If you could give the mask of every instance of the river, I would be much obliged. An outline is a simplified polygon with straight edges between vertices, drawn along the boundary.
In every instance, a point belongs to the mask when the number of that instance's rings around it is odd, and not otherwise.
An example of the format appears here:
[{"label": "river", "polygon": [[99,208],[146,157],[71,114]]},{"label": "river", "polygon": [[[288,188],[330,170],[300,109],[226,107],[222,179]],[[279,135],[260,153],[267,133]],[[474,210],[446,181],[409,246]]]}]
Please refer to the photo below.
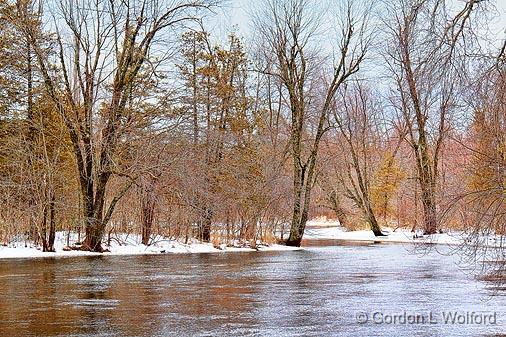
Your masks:
[{"label": "river", "polygon": [[[506,336],[506,294],[494,290],[489,284],[475,279],[469,271],[457,266],[457,257],[438,253],[433,249],[424,253],[412,250],[412,246],[397,244],[351,244],[318,241],[299,251],[84,257],[0,260],[0,336],[287,336]],[[451,322],[451,315],[468,315],[465,323]]]}]

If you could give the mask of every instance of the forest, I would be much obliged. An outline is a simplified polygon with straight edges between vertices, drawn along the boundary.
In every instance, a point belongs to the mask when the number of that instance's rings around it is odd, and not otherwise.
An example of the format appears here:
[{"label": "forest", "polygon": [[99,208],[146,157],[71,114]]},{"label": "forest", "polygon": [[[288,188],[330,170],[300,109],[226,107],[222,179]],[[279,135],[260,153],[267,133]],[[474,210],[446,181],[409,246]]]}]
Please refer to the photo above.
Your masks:
[{"label": "forest", "polygon": [[[150,245],[155,234],[181,241],[196,240],[218,245],[239,241],[252,247],[261,242],[300,246],[309,219],[324,216],[337,221],[348,230],[368,229],[378,237],[385,236],[384,228],[404,228],[424,236],[449,231],[465,232],[470,247],[478,247],[485,237],[506,235],[506,45],[503,24],[499,31],[491,25],[499,14],[492,0],[404,0],[358,1],[261,0],[248,13],[249,34],[244,37],[236,27],[227,27],[224,34],[215,27],[230,2],[214,0],[51,0],[0,0],[0,245],[25,240],[53,252],[56,232],[78,233],[79,242],[69,242],[69,248],[103,252],[108,238],[122,232],[140,235],[143,245]],[[506,252],[501,243],[500,257]]]}]

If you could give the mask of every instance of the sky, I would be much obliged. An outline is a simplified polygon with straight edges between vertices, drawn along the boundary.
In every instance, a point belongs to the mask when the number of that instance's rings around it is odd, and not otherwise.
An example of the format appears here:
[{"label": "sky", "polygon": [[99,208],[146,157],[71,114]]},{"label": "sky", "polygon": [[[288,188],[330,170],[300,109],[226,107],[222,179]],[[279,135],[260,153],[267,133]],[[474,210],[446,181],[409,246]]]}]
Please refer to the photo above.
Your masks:
[{"label": "sky", "polygon": [[[232,30],[237,32],[241,37],[246,38],[250,35],[253,30],[250,14],[255,10],[255,6],[259,6],[262,0],[227,0],[225,4],[224,8],[219,10],[218,15],[211,25],[213,26],[213,34],[216,38],[225,37]],[[490,0],[494,5],[497,13],[495,18],[489,22],[489,26],[492,35],[496,35],[498,45],[506,36],[506,0]],[[465,0],[451,0],[457,7],[462,7]],[[329,0],[331,4],[340,0]]]},{"label": "sky", "polygon": [[496,5],[496,6],[498,13],[498,18],[492,22],[491,23],[492,28],[498,33],[504,33],[504,32],[506,28],[506,0],[497,0]]}]

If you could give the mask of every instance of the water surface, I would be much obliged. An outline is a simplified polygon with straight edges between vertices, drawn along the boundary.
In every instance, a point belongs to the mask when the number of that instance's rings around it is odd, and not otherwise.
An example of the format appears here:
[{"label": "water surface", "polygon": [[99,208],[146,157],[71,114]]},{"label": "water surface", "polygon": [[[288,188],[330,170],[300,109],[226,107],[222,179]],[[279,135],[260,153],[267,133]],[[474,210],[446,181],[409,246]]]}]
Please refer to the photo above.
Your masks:
[{"label": "water surface", "polygon": [[[320,242],[301,251],[130,256],[117,256],[0,260],[0,336],[361,336],[506,336],[506,295],[490,289],[486,283],[474,279],[471,274],[457,267],[455,256],[445,256],[432,251],[422,255],[413,253],[408,246],[397,244],[363,244],[337,245],[333,242]],[[496,324],[443,324],[442,312],[496,312]],[[398,315],[433,315],[437,322],[422,324],[391,324],[370,322],[375,312],[377,322]],[[357,315],[368,315],[369,321],[364,324],[357,323]]]}]

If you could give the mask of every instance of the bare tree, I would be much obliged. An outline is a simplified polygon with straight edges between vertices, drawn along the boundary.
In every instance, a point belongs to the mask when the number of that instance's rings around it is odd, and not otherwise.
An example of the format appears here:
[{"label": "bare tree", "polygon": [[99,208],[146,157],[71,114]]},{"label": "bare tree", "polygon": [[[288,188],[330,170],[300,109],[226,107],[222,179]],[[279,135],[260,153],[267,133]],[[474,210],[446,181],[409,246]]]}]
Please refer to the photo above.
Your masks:
[{"label": "bare tree", "polygon": [[[272,75],[280,79],[286,92],[291,123],[289,145],[293,163],[293,213],[290,232],[286,245],[299,246],[301,242],[308,216],[312,190],[315,183],[318,149],[323,136],[328,129],[328,115],[338,88],[351,76],[357,72],[366,54],[368,43],[366,32],[367,17],[363,12],[359,14],[355,13],[356,8],[351,1],[346,3],[338,20],[339,26],[339,38],[331,43],[336,50],[337,57],[333,61],[330,74],[326,75],[314,48],[318,28],[321,23],[310,2],[306,0],[287,0],[285,1],[266,1],[265,5],[266,9],[262,19],[258,18],[257,27],[260,32],[262,41],[268,46],[268,51],[274,51]],[[322,98],[318,100],[311,91],[316,86],[324,93]],[[311,120],[315,123],[312,130],[309,124]]]},{"label": "bare tree", "polygon": [[462,225],[464,243],[456,251],[471,263],[480,265],[480,273],[486,274],[483,278],[496,284],[502,290],[506,282],[506,243],[504,239],[506,232],[506,78],[506,62],[501,57],[503,51],[501,49],[496,60],[481,60],[481,68],[480,73],[471,89],[474,109],[473,119],[469,126],[469,131],[460,144],[466,150],[468,159],[463,168],[461,180],[466,181],[465,185],[460,188],[443,214],[446,218],[457,217]]},{"label": "bare tree", "polygon": [[404,0],[400,2],[388,2],[387,10],[388,16],[387,31],[390,36],[390,43],[385,59],[395,82],[394,104],[403,122],[408,127],[407,140],[411,147],[415,158],[418,182],[420,187],[424,219],[424,233],[433,235],[438,229],[437,193],[439,174],[439,161],[442,146],[452,126],[451,121],[459,102],[459,93],[465,72],[465,44],[467,35],[471,34],[470,21],[474,12],[481,0],[466,1],[463,9],[456,13],[451,12],[446,0]]},{"label": "bare tree", "polygon": [[[133,110],[128,108],[132,101],[132,93],[147,73],[152,72],[154,68],[149,66],[150,54],[157,44],[156,38],[160,32],[175,29],[179,24],[195,19],[199,9],[209,8],[210,3],[203,1],[184,0],[155,2],[149,1],[130,2],[98,1],[81,1],[68,0],[57,3],[53,15],[56,50],[52,53],[41,46],[41,33],[28,19],[28,14],[19,6],[18,20],[21,27],[29,38],[47,92],[64,122],[73,146],[73,153],[77,166],[84,211],[86,234],[83,249],[102,251],[101,244],[105,229],[117,203],[134,181],[133,176],[106,206],[107,185],[112,175],[119,174],[115,156],[118,145],[121,140],[123,127],[134,119]],[[57,72],[53,72],[53,65],[57,66]]]},{"label": "bare tree", "polygon": [[371,92],[358,82],[357,84],[343,87],[340,108],[333,109],[333,121],[337,130],[336,139],[340,151],[348,154],[336,173],[340,185],[344,191],[344,195],[353,201],[360,210],[366,223],[369,225],[375,236],[383,236],[374,210],[372,190],[372,183],[379,168],[379,164],[382,152],[382,142],[386,141],[384,126],[380,113],[380,108],[373,98]]}]

